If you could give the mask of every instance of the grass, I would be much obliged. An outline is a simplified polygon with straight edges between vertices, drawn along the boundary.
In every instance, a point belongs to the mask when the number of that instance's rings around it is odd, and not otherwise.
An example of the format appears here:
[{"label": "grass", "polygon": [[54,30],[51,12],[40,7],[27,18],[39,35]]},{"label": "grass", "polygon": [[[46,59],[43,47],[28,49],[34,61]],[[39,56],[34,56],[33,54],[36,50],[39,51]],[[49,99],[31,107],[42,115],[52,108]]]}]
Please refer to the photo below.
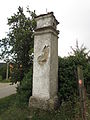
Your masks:
[{"label": "grass", "polygon": [[[72,108],[75,106],[72,106],[72,103],[70,101],[66,103],[63,103],[60,108],[56,111],[44,111],[39,109],[37,110],[30,110],[26,104],[23,104],[19,102],[18,103],[17,94],[13,94],[15,95],[12,95],[8,97],[6,97],[2,99],[0,99],[0,120],[83,120],[80,117],[79,112],[80,114],[79,110],[79,106],[78,108],[79,103],[76,104],[75,108]],[[90,120],[90,99],[87,103],[88,108],[87,111],[88,111],[87,113],[87,117],[88,119],[86,120]]]},{"label": "grass", "polygon": [[0,83],[9,83],[10,81],[10,79],[6,80],[7,79],[2,79],[2,76],[0,74]]},{"label": "grass", "polygon": [[27,117],[29,113],[28,107],[26,106],[21,106],[16,102],[17,100],[17,95],[15,94],[13,95],[12,95],[8,97],[6,97],[2,99],[0,99],[0,120],[27,120]]},{"label": "grass", "polygon": [[0,100],[0,115],[4,113],[6,111],[8,110],[6,109],[10,109],[8,108],[12,106],[14,101],[15,101],[15,95],[11,95],[11,96],[1,99]]},{"label": "grass", "polygon": [[10,80],[0,80],[0,83],[10,83]]}]

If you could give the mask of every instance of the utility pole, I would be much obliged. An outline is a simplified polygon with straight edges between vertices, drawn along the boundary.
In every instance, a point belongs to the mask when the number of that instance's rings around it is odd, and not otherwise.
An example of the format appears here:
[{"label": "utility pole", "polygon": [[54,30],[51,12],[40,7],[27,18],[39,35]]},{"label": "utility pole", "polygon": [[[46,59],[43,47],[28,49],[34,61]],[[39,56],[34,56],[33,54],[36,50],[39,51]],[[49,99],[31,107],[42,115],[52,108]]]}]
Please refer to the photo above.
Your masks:
[{"label": "utility pole", "polygon": [[81,110],[82,120],[87,120],[86,115],[86,100],[85,91],[84,82],[83,73],[82,66],[79,66],[77,67],[78,77],[79,91],[80,96]]}]

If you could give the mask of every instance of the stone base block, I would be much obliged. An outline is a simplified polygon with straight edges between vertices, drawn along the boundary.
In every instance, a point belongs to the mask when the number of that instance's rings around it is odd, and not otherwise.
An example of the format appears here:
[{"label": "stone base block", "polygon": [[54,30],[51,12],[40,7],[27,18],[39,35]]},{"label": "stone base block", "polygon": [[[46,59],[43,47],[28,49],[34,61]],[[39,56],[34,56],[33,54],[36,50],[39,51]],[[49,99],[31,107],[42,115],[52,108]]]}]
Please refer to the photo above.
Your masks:
[{"label": "stone base block", "polygon": [[31,95],[29,102],[29,107],[32,108],[37,109],[50,110],[54,110],[58,108],[59,106],[59,100],[57,96],[56,96],[53,98],[46,100],[40,98],[36,98],[32,96]]}]

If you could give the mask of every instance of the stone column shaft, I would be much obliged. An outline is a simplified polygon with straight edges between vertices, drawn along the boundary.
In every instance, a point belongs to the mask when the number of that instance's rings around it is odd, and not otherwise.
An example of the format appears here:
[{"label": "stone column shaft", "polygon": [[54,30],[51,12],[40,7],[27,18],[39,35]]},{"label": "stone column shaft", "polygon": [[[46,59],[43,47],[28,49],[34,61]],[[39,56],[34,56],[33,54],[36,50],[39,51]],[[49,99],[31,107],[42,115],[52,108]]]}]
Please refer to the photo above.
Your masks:
[{"label": "stone column shaft", "polygon": [[37,27],[35,31],[34,46],[34,55],[33,72],[33,81],[32,98],[31,96],[29,105],[32,107],[40,108],[44,109],[55,108],[56,104],[58,101],[57,93],[58,91],[58,32],[56,28],[58,23],[58,22],[55,18],[52,12],[50,13],[38,16],[36,19],[37,23]]}]

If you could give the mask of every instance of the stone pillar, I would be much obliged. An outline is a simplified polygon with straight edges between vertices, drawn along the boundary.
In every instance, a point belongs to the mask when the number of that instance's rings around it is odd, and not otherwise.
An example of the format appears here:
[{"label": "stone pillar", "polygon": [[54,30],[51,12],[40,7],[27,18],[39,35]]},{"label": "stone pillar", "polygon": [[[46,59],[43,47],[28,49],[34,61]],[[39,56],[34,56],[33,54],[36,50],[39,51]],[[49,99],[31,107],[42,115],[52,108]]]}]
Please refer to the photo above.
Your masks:
[{"label": "stone pillar", "polygon": [[34,55],[33,72],[33,81],[32,96],[30,97],[29,104],[30,107],[45,109],[52,109],[56,108],[58,101],[57,93],[58,91],[58,35],[59,31],[57,29],[57,25],[59,24],[54,15],[53,12],[51,12],[49,13],[40,15],[36,17],[37,27],[35,31],[34,46]]}]

